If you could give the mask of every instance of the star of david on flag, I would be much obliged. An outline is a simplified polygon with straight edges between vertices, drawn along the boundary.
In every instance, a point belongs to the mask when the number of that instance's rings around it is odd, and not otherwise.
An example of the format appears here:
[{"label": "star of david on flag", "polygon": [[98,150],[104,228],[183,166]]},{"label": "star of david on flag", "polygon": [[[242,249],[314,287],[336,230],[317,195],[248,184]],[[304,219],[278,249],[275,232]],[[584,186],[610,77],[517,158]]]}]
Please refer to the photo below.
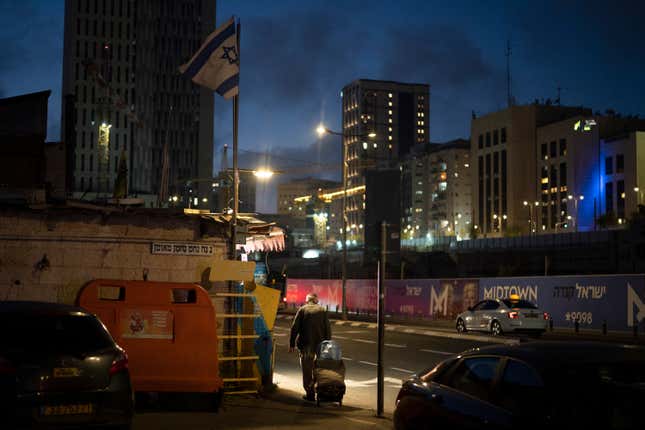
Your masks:
[{"label": "star of david on flag", "polygon": [[237,46],[236,24],[233,17],[210,34],[198,50],[188,62],[180,67],[179,71],[197,84],[212,89],[228,100],[239,93],[239,50]]}]

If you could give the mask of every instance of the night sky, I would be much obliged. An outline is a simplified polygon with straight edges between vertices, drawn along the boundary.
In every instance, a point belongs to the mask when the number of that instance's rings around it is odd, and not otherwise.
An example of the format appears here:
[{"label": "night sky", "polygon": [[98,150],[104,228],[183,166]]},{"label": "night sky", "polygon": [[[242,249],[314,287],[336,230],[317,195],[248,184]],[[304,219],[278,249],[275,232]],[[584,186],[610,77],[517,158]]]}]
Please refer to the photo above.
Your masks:
[{"label": "night sky", "polygon": [[[435,143],[469,135],[471,111],[481,114],[502,108],[506,102],[506,42],[511,41],[512,92],[519,104],[555,97],[560,86],[562,104],[583,105],[602,112],[610,108],[624,114],[645,114],[645,1],[509,1],[505,2],[425,1],[245,1],[223,0],[217,2],[218,24],[234,14],[241,19],[240,149],[268,154],[267,161],[273,168],[302,168],[291,175],[302,176],[307,164],[340,162],[340,140],[332,137],[319,141],[313,129],[322,120],[332,129],[340,129],[340,89],[354,79],[364,78],[427,83],[431,85],[430,139]],[[51,88],[48,140],[60,140],[60,90],[62,82],[63,0],[0,0],[0,98]],[[219,154],[224,143],[231,143],[231,102],[217,97],[215,111],[215,150]],[[275,212],[274,185],[258,188],[258,211]],[[263,157],[241,151],[241,167],[252,168]],[[317,171],[310,166],[311,174],[338,179],[338,171]]]}]

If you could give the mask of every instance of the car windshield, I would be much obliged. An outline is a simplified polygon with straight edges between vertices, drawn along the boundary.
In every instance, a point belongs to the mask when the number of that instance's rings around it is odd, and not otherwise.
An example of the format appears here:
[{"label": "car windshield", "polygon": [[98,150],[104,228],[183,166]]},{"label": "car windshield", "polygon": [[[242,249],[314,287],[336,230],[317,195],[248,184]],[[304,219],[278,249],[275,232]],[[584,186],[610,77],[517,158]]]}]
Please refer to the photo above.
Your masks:
[{"label": "car windshield", "polygon": [[538,309],[537,305],[531,302],[526,300],[512,301],[509,299],[505,299],[501,301],[509,308],[528,309]]},{"label": "car windshield", "polygon": [[4,328],[0,333],[0,352],[41,352],[71,354],[88,353],[112,347],[114,343],[110,336],[99,321],[94,316],[80,315],[36,315],[11,313],[0,315],[0,326]]}]

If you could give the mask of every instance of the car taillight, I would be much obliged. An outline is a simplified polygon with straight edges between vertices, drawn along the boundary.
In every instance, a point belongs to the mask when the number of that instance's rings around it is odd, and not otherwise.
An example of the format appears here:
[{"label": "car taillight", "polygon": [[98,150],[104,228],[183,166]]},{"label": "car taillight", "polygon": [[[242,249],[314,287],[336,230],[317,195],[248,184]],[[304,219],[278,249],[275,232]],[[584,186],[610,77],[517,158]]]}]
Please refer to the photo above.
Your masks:
[{"label": "car taillight", "polygon": [[5,375],[12,375],[16,373],[16,368],[8,361],[2,358],[0,358],[0,376]]},{"label": "car taillight", "polygon": [[508,313],[508,317],[511,319],[519,319],[519,313],[515,311],[513,311]]},{"label": "car taillight", "polygon": [[545,312],[544,311],[543,316],[544,320],[549,320],[550,318],[550,317],[549,313]]},{"label": "car taillight", "polygon": [[109,375],[112,376],[128,368],[128,359],[127,355],[123,352],[116,356],[111,365],[109,371]]}]

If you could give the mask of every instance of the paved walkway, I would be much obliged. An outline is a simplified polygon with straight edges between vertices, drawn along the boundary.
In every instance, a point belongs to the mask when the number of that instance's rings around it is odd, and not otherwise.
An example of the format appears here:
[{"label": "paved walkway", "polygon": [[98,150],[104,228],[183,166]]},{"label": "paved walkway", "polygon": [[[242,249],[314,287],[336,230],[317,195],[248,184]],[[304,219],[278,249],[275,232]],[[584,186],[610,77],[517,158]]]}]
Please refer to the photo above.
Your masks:
[{"label": "paved walkway", "polygon": [[299,393],[279,388],[273,393],[263,396],[225,396],[222,407],[218,413],[194,411],[147,411],[136,414],[133,430],[152,429],[158,430],[185,429],[197,430],[224,429],[319,429],[323,428],[349,430],[360,429],[392,429],[391,417],[377,418],[372,410],[358,408],[351,405],[323,404],[318,408],[314,403],[302,400]]}]

